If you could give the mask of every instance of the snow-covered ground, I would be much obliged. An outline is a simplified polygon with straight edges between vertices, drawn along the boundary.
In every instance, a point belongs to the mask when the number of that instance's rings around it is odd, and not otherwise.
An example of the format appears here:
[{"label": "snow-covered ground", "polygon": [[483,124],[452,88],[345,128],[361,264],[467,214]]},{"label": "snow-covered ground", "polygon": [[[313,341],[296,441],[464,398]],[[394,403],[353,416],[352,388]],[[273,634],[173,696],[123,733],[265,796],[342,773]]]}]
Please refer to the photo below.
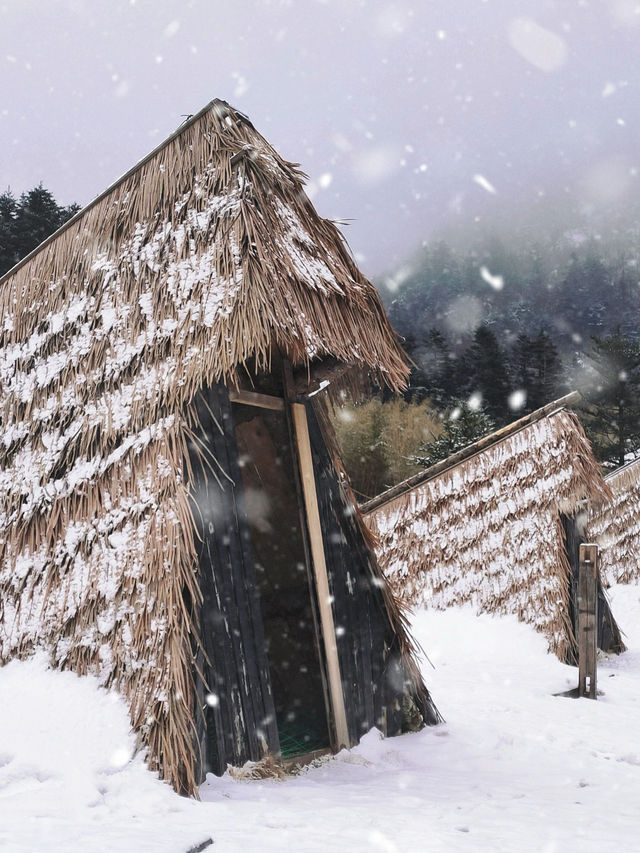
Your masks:
[{"label": "snow-covered ground", "polygon": [[640,586],[616,586],[611,592],[613,611],[626,633],[629,652],[600,661],[598,702],[553,696],[576,685],[577,673],[545,652],[546,640],[512,618],[475,617],[470,609],[417,613],[413,627],[436,669],[425,663],[427,680],[447,724],[386,741],[372,731],[359,746],[285,781],[247,782],[211,777],[202,789],[202,803],[180,798],[146,769],[140,757],[131,758],[135,745],[123,703],[85,678],[47,670],[41,661],[11,664],[0,670],[0,851],[42,853],[146,851],[182,853],[212,837],[215,851],[484,851],[639,851],[638,820],[640,789]]}]

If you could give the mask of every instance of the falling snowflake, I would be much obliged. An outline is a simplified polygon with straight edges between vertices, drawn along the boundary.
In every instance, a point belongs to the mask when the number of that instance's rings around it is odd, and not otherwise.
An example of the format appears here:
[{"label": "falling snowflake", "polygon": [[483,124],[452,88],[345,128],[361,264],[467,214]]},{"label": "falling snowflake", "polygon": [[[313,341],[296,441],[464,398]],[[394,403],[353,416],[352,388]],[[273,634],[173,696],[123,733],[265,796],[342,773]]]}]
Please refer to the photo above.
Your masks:
[{"label": "falling snowflake", "polygon": [[479,392],[475,392],[467,399],[467,406],[472,412],[479,411],[482,405],[482,394]]},{"label": "falling snowflake", "polygon": [[525,390],[517,390],[508,396],[508,405],[512,411],[517,411],[521,409],[525,405],[527,396]]},{"label": "falling snowflake", "polygon": [[483,280],[489,284],[494,289],[498,291],[503,289],[504,285],[504,279],[502,275],[493,275],[485,265],[480,268],[480,274]]},{"label": "falling snowflake", "polygon": [[544,28],[531,19],[527,18],[517,18],[511,21],[507,29],[507,36],[510,45],[520,56],[532,65],[542,71],[549,73],[557,71],[565,65],[568,57],[567,45],[562,37],[551,31]]},{"label": "falling snowflake", "polygon": [[489,181],[486,177],[481,174],[476,174],[473,178],[474,182],[491,194],[497,194],[497,190]]}]

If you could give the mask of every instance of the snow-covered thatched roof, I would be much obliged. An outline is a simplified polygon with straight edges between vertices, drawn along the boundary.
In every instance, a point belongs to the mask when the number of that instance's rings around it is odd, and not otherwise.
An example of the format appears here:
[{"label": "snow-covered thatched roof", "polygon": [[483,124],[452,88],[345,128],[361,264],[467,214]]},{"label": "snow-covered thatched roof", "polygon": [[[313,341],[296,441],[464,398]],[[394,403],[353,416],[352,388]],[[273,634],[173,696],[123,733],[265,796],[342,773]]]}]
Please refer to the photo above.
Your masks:
[{"label": "snow-covered thatched roof", "polygon": [[550,648],[563,660],[574,650],[575,642],[569,607],[571,571],[566,552],[562,516],[576,514],[585,498],[601,500],[609,495],[588,442],[575,415],[563,407],[572,397],[556,402],[487,437],[364,505],[365,520],[378,539],[377,555],[384,572],[395,591],[406,603],[441,608],[470,601],[481,612],[513,613],[547,636]]},{"label": "snow-covered thatched roof", "polygon": [[129,698],[133,725],[148,745],[151,759],[180,790],[193,790],[192,643],[196,630],[191,608],[199,600],[192,518],[182,471],[185,455],[184,410],[198,389],[217,380],[233,384],[235,371],[249,358],[257,369],[268,366],[274,347],[299,367],[329,357],[399,389],[405,381],[407,365],[373,286],[359,273],[336,226],[320,218],[304,193],[302,173],[280,158],[246,118],[223,102],[214,101],[6,275],[0,281],[0,662],[45,646],[57,665],[98,674],[104,684],[114,684]]},{"label": "snow-covered thatched roof", "polygon": [[590,506],[587,528],[587,539],[600,545],[600,569],[604,582],[607,586],[617,583],[626,583],[640,578],[640,459],[637,459],[609,474],[605,479],[611,494],[611,499],[604,502],[597,502]]},{"label": "snow-covered thatched roof", "polygon": [[[295,364],[326,356],[367,369],[396,389],[403,387],[409,369],[374,287],[360,274],[336,225],[318,215],[304,192],[303,173],[280,157],[245,117],[221,101],[214,101],[0,280],[0,305],[2,320],[2,379],[5,383],[16,363],[19,369],[13,385],[21,398],[54,385],[63,372],[84,374],[107,365],[107,384],[136,361],[166,364],[166,342],[171,343],[172,388],[190,386],[193,375],[204,371],[213,379],[230,379],[238,364],[255,355],[258,365],[266,365],[274,342]],[[23,363],[33,363],[34,370],[21,370]]]}]

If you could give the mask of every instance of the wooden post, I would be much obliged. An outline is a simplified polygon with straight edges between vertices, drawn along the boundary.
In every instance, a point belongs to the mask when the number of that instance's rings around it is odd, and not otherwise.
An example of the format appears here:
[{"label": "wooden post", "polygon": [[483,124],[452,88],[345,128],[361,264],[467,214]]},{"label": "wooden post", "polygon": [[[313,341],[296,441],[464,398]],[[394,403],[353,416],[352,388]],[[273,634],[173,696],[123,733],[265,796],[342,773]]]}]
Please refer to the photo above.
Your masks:
[{"label": "wooden post", "polygon": [[579,696],[596,699],[597,611],[597,574],[598,546],[594,544],[581,544],[579,551],[578,606],[578,636]]},{"label": "wooden post", "polygon": [[316,489],[306,411],[304,404],[294,403],[291,407],[298,453],[312,559],[317,592],[318,606],[327,665],[328,679],[338,748],[350,746],[342,686],[334,622],[328,580],[321,524]]},{"label": "wooden post", "polygon": [[293,470],[299,514],[300,531],[302,536],[313,623],[313,634],[322,686],[329,739],[333,751],[338,749],[327,668],[318,603],[318,594],[311,551],[298,451],[298,445],[293,417],[292,405],[298,401],[292,366],[287,359],[282,360],[286,404],[284,408],[293,460]]}]

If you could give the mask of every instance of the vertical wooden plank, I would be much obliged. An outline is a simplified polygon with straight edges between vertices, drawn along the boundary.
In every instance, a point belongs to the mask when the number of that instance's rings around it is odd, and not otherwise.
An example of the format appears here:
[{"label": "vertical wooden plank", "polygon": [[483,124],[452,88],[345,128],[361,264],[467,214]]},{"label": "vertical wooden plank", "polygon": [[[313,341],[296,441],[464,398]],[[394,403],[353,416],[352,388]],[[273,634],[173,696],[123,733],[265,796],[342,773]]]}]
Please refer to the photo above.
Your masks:
[{"label": "vertical wooden plank", "polygon": [[316,489],[306,411],[304,404],[292,403],[291,408],[294,427],[309,534],[311,552],[318,598],[318,602],[327,666],[330,693],[338,747],[346,747],[350,746],[333,617]]},{"label": "vertical wooden plank", "polygon": [[560,515],[563,527],[565,540],[565,552],[570,568],[570,576],[568,580],[569,602],[568,600],[569,611],[568,615],[570,620],[575,641],[575,645],[570,642],[565,662],[574,665],[578,664],[578,591],[579,563],[579,550],[582,537],[577,525],[576,516]]},{"label": "vertical wooden plank", "polygon": [[200,535],[200,581],[203,598],[201,621],[202,644],[209,662],[201,661],[208,688],[216,697],[212,706],[207,706],[204,692],[200,697],[210,729],[203,739],[209,743],[211,769],[222,773],[228,763],[241,764],[248,759],[258,760],[263,757],[265,746],[276,755],[279,747],[256,583],[230,407],[225,388],[215,385],[203,390],[195,401],[202,429],[198,438],[206,446],[218,479],[195,454],[192,463],[195,482],[191,484],[194,514]]},{"label": "vertical wooden plank", "polygon": [[596,699],[597,639],[597,571],[598,547],[594,544],[581,544],[578,585],[578,641],[579,695]]},{"label": "vertical wooden plank", "polygon": [[216,390],[219,415],[224,431],[218,434],[217,446],[221,457],[225,459],[225,469],[233,482],[233,488],[229,490],[227,506],[228,521],[228,544],[223,540],[218,546],[229,551],[229,578],[231,585],[230,601],[235,618],[234,633],[237,638],[237,664],[238,692],[242,697],[251,759],[258,760],[264,756],[265,747],[273,754],[279,754],[279,743],[267,660],[261,610],[240,470],[231,409],[226,390],[219,386]]},{"label": "vertical wooden plank", "polygon": [[374,637],[364,633],[368,627],[368,620],[371,603],[366,575],[366,556],[363,552],[363,542],[356,536],[353,542],[354,525],[353,508],[345,498],[312,405],[307,405],[307,421],[312,453],[317,496],[325,549],[325,557],[330,593],[333,598],[332,606],[336,628],[338,653],[348,730],[351,743],[356,744],[362,735],[376,724],[375,713],[367,714],[367,703],[373,708],[374,697],[383,694],[366,663],[367,656],[382,657],[384,651],[378,648]]},{"label": "vertical wooden plank", "polygon": [[314,581],[313,568],[313,562],[310,545],[303,490],[299,464],[294,463],[297,457],[296,433],[293,419],[292,406],[296,401],[296,392],[291,363],[283,358],[283,387],[287,403],[284,407],[291,451],[294,462],[293,467],[293,473],[299,511],[299,521],[303,544],[314,631],[314,639],[321,678],[330,744],[333,750],[337,750],[336,732],[328,680],[326,656],[321,639],[321,627],[318,603],[318,592]]},{"label": "vertical wooden plank", "polygon": [[317,495],[325,546],[325,557],[336,625],[345,628],[345,634],[337,640],[348,729],[353,743],[357,742],[364,732],[375,726],[386,732],[397,733],[403,724],[398,698],[403,692],[406,673],[398,655],[397,640],[394,635],[368,547],[363,537],[350,497],[341,484],[325,442],[322,428],[311,405],[307,409],[307,420],[312,450]]},{"label": "vertical wooden plank", "polygon": [[[578,582],[580,558],[579,549],[583,538],[584,528],[584,523],[579,514],[575,516],[561,516],[564,529],[566,550],[568,560],[571,568],[569,613],[577,643],[578,629]],[[598,596],[597,617],[597,647],[605,652],[619,653],[625,649],[622,639],[605,594],[600,577],[597,570],[597,592]],[[571,650],[566,662],[577,665],[577,646],[575,651]]]},{"label": "vertical wooden plank", "polygon": [[[211,707],[204,701],[205,715],[208,722],[207,739],[209,743],[207,762],[214,772],[223,773],[227,762],[234,762],[237,752],[235,736],[239,729],[244,729],[244,715],[238,703],[238,692],[234,689],[237,679],[234,645],[234,633],[229,621],[234,616],[229,611],[230,594],[227,582],[230,574],[227,565],[227,555],[222,547],[222,534],[230,535],[226,514],[228,499],[224,489],[207,474],[205,466],[196,455],[192,460],[192,468],[196,482],[190,486],[200,496],[195,501],[194,513],[202,541],[199,549],[200,583],[203,598],[201,616],[201,634],[203,646],[209,663],[203,670],[208,690],[221,699]],[[213,423],[208,410],[197,397],[196,404],[202,429],[201,439],[220,462],[225,464],[215,446],[218,429]],[[213,510],[214,504],[218,511],[214,516]]]}]

